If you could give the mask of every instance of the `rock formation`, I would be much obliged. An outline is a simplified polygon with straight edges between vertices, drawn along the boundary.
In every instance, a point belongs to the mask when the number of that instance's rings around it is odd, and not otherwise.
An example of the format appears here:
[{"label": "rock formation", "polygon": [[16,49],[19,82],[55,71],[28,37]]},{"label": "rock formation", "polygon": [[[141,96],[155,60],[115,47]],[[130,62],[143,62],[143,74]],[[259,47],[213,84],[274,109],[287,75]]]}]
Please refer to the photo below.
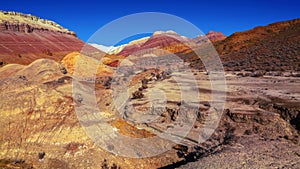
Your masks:
[{"label": "rock formation", "polygon": [[223,40],[227,38],[228,37],[223,34],[224,33],[219,32],[209,31],[206,35],[206,36],[211,42],[215,42]]},{"label": "rock formation", "polygon": [[[25,14],[13,12],[0,11],[0,63],[5,64],[9,63],[28,64],[32,62],[37,59],[43,58],[47,58],[59,61],[67,54],[74,51],[80,51],[85,44],[84,42],[77,38],[75,33],[63,27],[52,21],[46,20],[29,14]],[[97,49],[92,49],[95,51]]]}]

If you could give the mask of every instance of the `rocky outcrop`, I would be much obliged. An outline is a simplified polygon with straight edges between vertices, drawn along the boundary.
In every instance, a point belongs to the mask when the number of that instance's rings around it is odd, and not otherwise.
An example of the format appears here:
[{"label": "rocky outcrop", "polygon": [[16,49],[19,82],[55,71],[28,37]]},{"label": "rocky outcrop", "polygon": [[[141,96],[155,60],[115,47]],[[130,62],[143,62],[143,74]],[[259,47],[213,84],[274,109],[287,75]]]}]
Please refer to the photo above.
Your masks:
[{"label": "rocky outcrop", "polygon": [[[42,28],[36,27],[26,23],[14,23],[7,21],[5,21],[0,24],[0,30],[1,32],[6,31],[18,32],[27,33],[31,33],[35,31],[52,31],[54,32],[56,30],[52,30],[48,28]],[[76,37],[76,34],[73,32],[62,29],[63,30],[59,30],[56,32],[68,34],[72,35]]]},{"label": "rocky outcrop", "polygon": [[0,31],[10,31],[21,32],[30,33],[34,31],[35,30],[49,30],[70,34],[76,36],[75,32],[73,32],[52,21],[44,19],[42,19],[39,17],[28,14],[18,13],[20,12],[2,11],[0,9],[0,14],[2,22],[0,26]]}]

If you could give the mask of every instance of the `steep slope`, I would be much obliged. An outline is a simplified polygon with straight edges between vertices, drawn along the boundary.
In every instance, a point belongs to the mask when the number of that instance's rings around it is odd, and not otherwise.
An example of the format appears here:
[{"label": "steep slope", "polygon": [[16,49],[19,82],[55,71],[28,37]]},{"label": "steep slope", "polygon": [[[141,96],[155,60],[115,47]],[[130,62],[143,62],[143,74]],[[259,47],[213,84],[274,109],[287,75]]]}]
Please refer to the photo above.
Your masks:
[{"label": "steep slope", "polygon": [[[46,20],[29,14],[25,14],[13,12],[0,11],[0,66],[9,63],[28,64],[37,59],[42,58],[47,58],[56,60],[60,60],[67,54],[74,51],[80,51],[85,44],[84,42],[77,38],[75,33],[66,29],[52,21]],[[93,52],[97,49],[90,47]]]},{"label": "steep slope", "polygon": [[234,33],[230,36],[222,41],[216,42],[215,46],[217,50],[221,56],[224,63],[228,70],[241,70],[245,69],[254,70],[264,70],[268,71],[273,70],[282,70],[280,71],[289,70],[299,70],[300,68],[300,23],[300,19],[296,19],[288,21],[274,23],[266,26],[260,26],[250,30],[243,32]]}]

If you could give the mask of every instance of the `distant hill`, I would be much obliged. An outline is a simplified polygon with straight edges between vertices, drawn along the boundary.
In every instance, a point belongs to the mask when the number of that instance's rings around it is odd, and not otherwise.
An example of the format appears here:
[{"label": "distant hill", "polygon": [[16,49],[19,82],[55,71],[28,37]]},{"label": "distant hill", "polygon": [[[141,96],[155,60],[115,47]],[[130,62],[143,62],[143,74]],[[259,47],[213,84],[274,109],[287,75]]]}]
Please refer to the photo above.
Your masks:
[{"label": "distant hill", "polygon": [[56,60],[60,60],[67,54],[74,51],[79,51],[86,44],[78,38],[75,33],[67,29],[52,21],[46,20],[29,14],[25,14],[14,12],[0,11],[0,66],[9,63],[25,64],[29,64],[35,60],[42,58],[46,58]]},{"label": "distant hill", "polygon": [[220,55],[226,69],[231,70],[241,70],[245,69],[254,70],[278,71],[293,70],[300,70],[300,18],[297,19],[275,23],[265,26],[259,26],[247,31],[243,32],[239,32],[235,33],[223,40],[215,43],[214,44],[217,50]]},{"label": "distant hill", "polygon": [[[219,32],[209,31],[206,35],[207,38],[212,42],[217,42],[223,40],[227,38],[228,37],[221,32]],[[194,40],[197,44],[199,42],[203,39],[201,36],[199,37],[194,38]]]},{"label": "distant hill", "polygon": [[142,38],[134,41],[125,46],[121,51],[116,54],[128,57],[126,56],[133,55],[142,55],[145,53],[152,53],[156,55],[162,55],[170,53],[175,53],[183,51],[187,49],[188,49],[186,43],[189,43],[189,38],[185,37],[182,36],[173,31],[168,31],[164,32],[162,31],[158,31],[153,33],[152,37]]}]

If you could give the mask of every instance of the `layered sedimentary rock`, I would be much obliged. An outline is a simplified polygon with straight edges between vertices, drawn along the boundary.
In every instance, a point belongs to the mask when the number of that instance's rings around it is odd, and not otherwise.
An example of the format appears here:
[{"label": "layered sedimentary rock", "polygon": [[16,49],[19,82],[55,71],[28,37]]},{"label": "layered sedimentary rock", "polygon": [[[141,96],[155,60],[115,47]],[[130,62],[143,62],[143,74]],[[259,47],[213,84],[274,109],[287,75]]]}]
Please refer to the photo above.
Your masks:
[{"label": "layered sedimentary rock", "polygon": [[159,32],[154,32],[152,36],[149,38],[144,38],[142,39],[137,41],[138,43],[129,44],[129,45],[124,47],[122,51],[116,54],[118,55],[127,56],[132,55],[136,55],[138,56],[146,54],[150,54],[158,56],[174,53],[185,51],[185,50],[190,49],[190,46],[188,46],[190,42],[188,38],[181,36],[173,31],[165,31],[167,32],[157,31]]},{"label": "layered sedimentary rock", "polygon": [[[77,115],[75,107],[79,107],[86,102],[85,98],[80,95],[73,96],[74,91],[72,83],[72,76],[74,76],[74,62],[81,60],[86,63],[78,67],[82,82],[78,90],[86,91],[91,86],[99,89],[108,88],[105,90],[96,90],[97,101],[105,104],[99,104],[99,108],[107,106],[111,104],[111,90],[109,85],[111,78],[106,78],[103,72],[96,82],[90,81],[88,75],[90,75],[87,65],[92,65],[97,66],[94,60],[78,53],[71,53],[64,58],[62,64],[48,59],[39,59],[26,66],[22,65],[6,65],[0,69],[0,85],[1,91],[0,96],[1,100],[0,109],[1,113],[0,162],[0,168],[84,168],[102,168],[106,166],[112,167],[131,168],[156,168],[166,164],[171,163],[177,160],[176,152],[168,153],[156,157],[144,159],[135,159],[118,156],[112,154],[100,147],[98,147],[88,135],[80,123],[80,119]],[[120,126],[124,131],[132,133],[132,135],[143,135],[142,131],[133,126],[131,126],[124,121],[114,121],[113,125]],[[89,126],[96,126],[101,123],[93,121],[98,119],[90,119]],[[90,109],[86,111],[91,115],[97,115]],[[112,115],[113,112],[103,113],[101,115]],[[99,67],[99,71],[103,70]]]},{"label": "layered sedimentary rock", "polygon": [[226,37],[222,32],[218,32],[210,31],[206,34],[206,36],[211,42],[215,42],[220,41],[226,39],[227,35]]},{"label": "layered sedimentary rock", "polygon": [[27,14],[23,14],[15,12],[0,11],[0,61],[2,65],[9,63],[28,64],[37,59],[42,58],[47,58],[59,61],[67,54],[74,51],[80,51],[85,44],[84,42],[77,38],[75,33],[63,27],[52,21],[47,20]]}]

